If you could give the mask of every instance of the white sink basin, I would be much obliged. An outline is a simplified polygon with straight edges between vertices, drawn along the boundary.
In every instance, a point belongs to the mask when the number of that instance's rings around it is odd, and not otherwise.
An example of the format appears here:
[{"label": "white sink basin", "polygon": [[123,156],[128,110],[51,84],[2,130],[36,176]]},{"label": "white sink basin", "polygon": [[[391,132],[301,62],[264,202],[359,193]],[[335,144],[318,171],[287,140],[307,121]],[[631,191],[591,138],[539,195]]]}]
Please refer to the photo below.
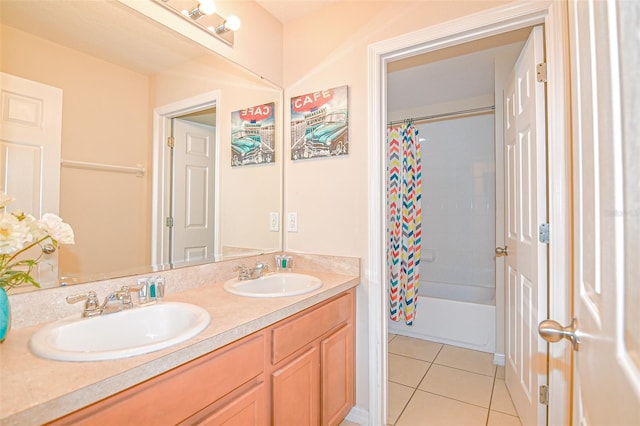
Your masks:
[{"label": "white sink basin", "polygon": [[322,283],[320,279],[306,274],[288,273],[277,273],[250,280],[239,280],[236,278],[226,281],[223,288],[228,292],[236,295],[252,297],[259,297],[263,298],[293,296],[308,293],[321,287]]},{"label": "white sink basin", "polygon": [[166,348],[194,337],[206,328],[210,321],[210,314],[201,307],[191,304],[175,302],[164,302],[154,305],[134,308],[116,313],[90,318],[80,318],[76,316],[60,320],[45,326],[36,332],[30,339],[30,348],[33,353],[44,358],[67,361],[91,361],[116,359],[139,355]]}]

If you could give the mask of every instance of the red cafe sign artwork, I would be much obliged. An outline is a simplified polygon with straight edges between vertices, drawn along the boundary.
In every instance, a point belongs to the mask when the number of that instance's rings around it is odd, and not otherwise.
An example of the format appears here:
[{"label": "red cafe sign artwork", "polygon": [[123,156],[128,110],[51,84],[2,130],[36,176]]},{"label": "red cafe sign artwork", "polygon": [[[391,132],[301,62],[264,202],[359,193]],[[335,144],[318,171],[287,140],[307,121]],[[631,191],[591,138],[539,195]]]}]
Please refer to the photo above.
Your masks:
[{"label": "red cafe sign artwork", "polygon": [[273,112],[274,103],[265,104],[258,106],[248,108],[239,111],[239,116],[241,120],[245,121],[256,122],[265,120],[271,117]]},{"label": "red cafe sign artwork", "polygon": [[334,89],[329,89],[327,90],[319,91],[295,97],[291,99],[291,104],[293,112],[303,112],[315,110],[319,108],[326,103],[333,99],[334,93]]}]

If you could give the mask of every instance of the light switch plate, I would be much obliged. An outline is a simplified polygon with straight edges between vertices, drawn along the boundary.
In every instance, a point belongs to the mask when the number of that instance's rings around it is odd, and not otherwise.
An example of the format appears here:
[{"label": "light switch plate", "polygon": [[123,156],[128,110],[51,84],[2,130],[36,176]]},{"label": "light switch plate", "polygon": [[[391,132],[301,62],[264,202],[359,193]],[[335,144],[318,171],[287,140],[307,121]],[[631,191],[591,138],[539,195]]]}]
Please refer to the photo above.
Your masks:
[{"label": "light switch plate", "polygon": [[288,232],[298,232],[298,219],[297,212],[290,212],[288,213],[287,222],[287,228]]},{"label": "light switch plate", "polygon": [[269,230],[275,232],[279,231],[279,213],[277,212],[270,212],[269,215]]}]

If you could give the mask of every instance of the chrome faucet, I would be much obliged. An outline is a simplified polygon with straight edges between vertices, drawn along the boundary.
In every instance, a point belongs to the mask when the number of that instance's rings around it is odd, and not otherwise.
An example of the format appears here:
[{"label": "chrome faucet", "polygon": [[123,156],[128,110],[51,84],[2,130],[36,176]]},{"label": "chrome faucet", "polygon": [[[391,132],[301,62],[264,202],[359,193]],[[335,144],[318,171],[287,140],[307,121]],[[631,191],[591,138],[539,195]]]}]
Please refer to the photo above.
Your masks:
[{"label": "chrome faucet", "polygon": [[265,271],[269,270],[269,268],[268,264],[260,262],[256,262],[256,264],[253,269],[249,270],[250,279],[254,279],[262,277]]},{"label": "chrome faucet", "polygon": [[[107,296],[101,305],[95,291],[89,291],[86,293],[67,297],[66,299],[67,303],[72,304],[82,301],[86,302],[84,308],[82,315],[84,317],[91,317],[106,314],[118,312],[124,309],[129,309],[133,308],[133,303],[131,297],[131,292],[138,291],[135,289],[124,285],[120,290],[114,291]],[[109,303],[114,301],[121,301],[121,304],[116,306],[109,305]]]},{"label": "chrome faucet", "polygon": [[[100,307],[102,314],[107,314],[111,313],[118,312],[124,309],[129,309],[133,308],[133,304],[131,296],[131,291],[137,291],[137,289],[132,289],[127,286],[122,286],[122,288],[107,295],[104,301]],[[121,304],[114,306],[108,304],[115,301],[121,301]]]},{"label": "chrome faucet", "polygon": [[244,264],[234,267],[232,270],[238,272],[238,280],[249,280],[259,278],[263,276],[265,271],[269,270],[268,264],[260,262],[256,262],[256,264],[252,269],[247,268]]}]

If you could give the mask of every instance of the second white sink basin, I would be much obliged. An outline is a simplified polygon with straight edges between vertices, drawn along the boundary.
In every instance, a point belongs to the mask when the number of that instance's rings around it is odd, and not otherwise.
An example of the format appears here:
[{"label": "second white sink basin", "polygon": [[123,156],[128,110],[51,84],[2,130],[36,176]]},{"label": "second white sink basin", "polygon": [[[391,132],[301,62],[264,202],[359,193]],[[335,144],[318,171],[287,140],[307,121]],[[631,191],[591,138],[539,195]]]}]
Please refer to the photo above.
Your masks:
[{"label": "second white sink basin", "polygon": [[30,348],[33,353],[44,358],[67,361],[91,361],[116,359],[139,355],[166,348],[187,340],[197,335],[207,327],[210,321],[210,314],[204,309],[195,305],[177,302],[164,302],[154,305],[135,308],[111,314],[89,318],[80,318],[76,316],[51,323],[38,330],[30,339]]},{"label": "second white sink basin", "polygon": [[321,280],[316,277],[304,274],[292,273],[276,273],[255,279],[247,280],[239,280],[236,278],[229,280],[224,284],[224,289],[228,292],[236,295],[252,297],[259,297],[263,298],[293,296],[308,293],[320,288],[322,284]]}]

